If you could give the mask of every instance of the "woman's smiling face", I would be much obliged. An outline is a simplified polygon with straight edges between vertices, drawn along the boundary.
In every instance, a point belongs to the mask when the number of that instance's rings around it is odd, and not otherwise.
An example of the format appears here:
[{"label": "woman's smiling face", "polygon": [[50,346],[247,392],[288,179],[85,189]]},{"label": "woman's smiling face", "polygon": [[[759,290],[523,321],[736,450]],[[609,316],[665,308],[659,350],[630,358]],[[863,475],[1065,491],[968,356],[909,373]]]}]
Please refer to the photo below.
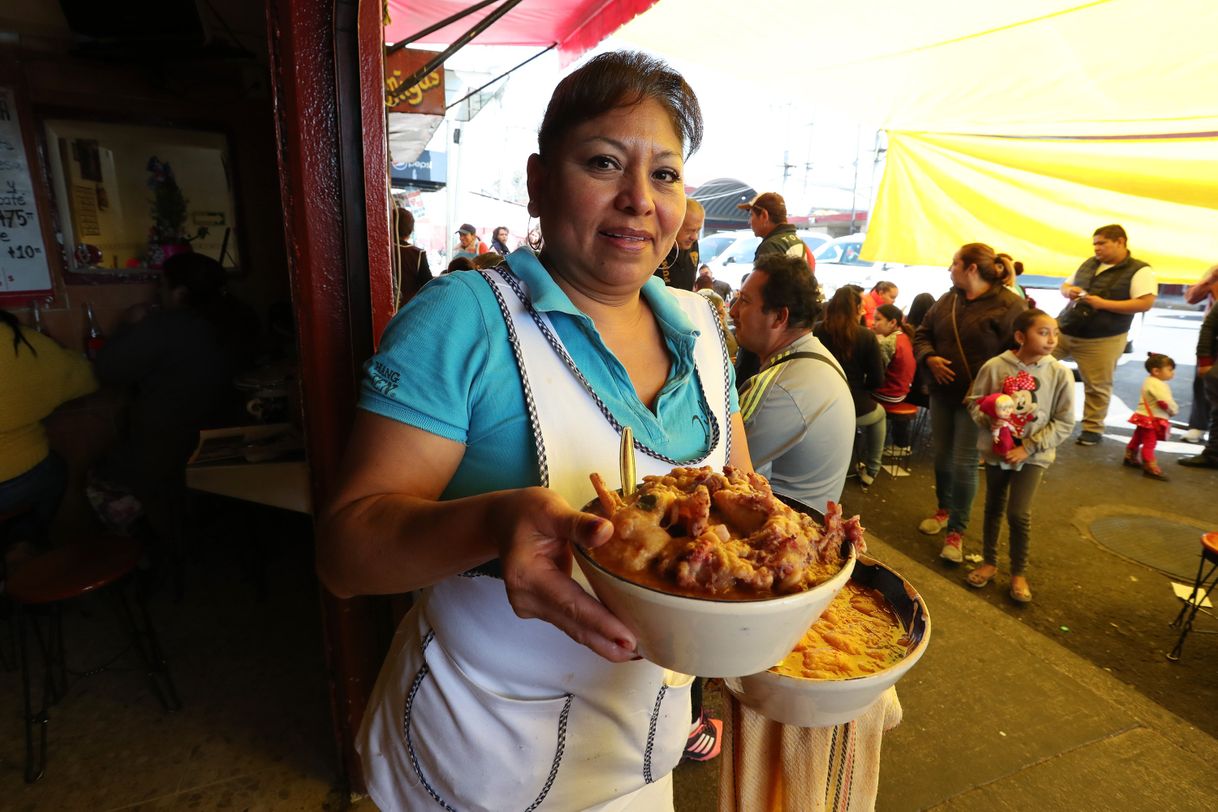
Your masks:
[{"label": "woman's smiling face", "polygon": [[667,110],[654,100],[646,99],[631,107],[618,107],[572,128],[559,144],[556,154],[530,157],[527,172],[532,211],[541,219],[547,262],[552,272],[594,298],[640,289],[669,252],[685,214],[682,142]]}]

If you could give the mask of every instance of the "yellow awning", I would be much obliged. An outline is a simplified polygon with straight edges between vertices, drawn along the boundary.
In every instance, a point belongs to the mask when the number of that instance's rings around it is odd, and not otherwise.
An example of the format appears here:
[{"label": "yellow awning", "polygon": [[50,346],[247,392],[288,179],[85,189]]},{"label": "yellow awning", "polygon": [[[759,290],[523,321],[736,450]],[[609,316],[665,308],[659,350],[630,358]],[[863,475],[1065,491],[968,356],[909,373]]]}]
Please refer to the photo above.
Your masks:
[{"label": "yellow awning", "polygon": [[[863,256],[897,262],[944,265],[962,242],[986,241],[1019,257],[1033,274],[1069,274],[1089,252],[1090,235],[1097,226],[1117,221],[1129,231],[1132,252],[1155,265],[1162,281],[1193,281],[1218,258],[1218,149],[1218,0],[807,0],[769,3],[762,12],[748,13],[737,0],[664,0],[621,29],[618,39],[646,47],[677,62],[714,66],[790,94],[793,101],[811,93],[818,107],[847,111],[859,122],[889,130],[889,152]],[[744,115],[736,139],[770,122]]]},{"label": "yellow awning", "polygon": [[1160,283],[1194,282],[1204,269],[1198,258],[1218,261],[1218,137],[1119,139],[1034,139],[891,132],[887,162],[862,256],[912,264],[944,265],[963,242],[985,242],[1025,263],[1025,273],[1068,276],[1089,253],[1091,233],[1099,226],[1118,222],[1129,232],[1131,253],[1155,266]]}]

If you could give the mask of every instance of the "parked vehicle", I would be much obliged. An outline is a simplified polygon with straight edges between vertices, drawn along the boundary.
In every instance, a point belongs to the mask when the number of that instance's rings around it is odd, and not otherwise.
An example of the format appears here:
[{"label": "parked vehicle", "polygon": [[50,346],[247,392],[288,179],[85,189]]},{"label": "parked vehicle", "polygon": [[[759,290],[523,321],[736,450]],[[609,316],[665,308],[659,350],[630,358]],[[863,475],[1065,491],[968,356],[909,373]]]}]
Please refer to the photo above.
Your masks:
[{"label": "parked vehicle", "polygon": [[899,288],[898,306],[906,308],[919,293],[928,292],[937,298],[950,287],[948,271],[951,257],[945,258],[943,266],[921,266],[882,261],[872,262],[861,258],[864,234],[853,234],[837,238],[821,246],[815,253],[817,279],[827,300],[837,289],[847,284],[857,285],[868,291],[879,281],[893,281]]},{"label": "parked vehicle", "polygon": [[[746,229],[730,232],[723,232],[706,237],[700,242],[701,262],[709,265],[715,279],[728,282],[734,290],[739,290],[746,275],[751,272],[754,256],[761,239],[753,234],[751,230]],[[823,233],[806,230],[797,230],[797,234],[814,254],[818,248],[828,242],[829,238]],[[719,240],[732,234],[731,242],[713,257],[708,259],[706,249],[702,247],[707,241],[716,240],[715,246],[719,245]]]}]

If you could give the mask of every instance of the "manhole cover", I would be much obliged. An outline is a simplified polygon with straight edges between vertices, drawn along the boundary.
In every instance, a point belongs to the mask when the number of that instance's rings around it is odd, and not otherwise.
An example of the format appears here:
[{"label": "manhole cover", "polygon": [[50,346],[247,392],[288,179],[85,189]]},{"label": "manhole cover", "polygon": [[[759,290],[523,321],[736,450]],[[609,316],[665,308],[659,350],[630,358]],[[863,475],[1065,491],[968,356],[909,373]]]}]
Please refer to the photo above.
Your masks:
[{"label": "manhole cover", "polygon": [[1099,518],[1090,524],[1091,535],[1104,547],[1119,555],[1158,570],[1182,581],[1191,583],[1195,576],[1200,552],[1200,530],[1193,526],[1156,517],[1144,516],[1119,515]]}]

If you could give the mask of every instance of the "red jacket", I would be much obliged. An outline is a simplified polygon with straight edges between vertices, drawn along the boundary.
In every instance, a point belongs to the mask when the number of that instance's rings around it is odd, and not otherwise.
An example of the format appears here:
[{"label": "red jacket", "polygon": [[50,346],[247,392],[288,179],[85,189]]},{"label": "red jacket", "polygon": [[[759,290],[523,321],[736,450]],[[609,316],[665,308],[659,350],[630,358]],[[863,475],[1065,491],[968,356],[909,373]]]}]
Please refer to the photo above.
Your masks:
[{"label": "red jacket", "polygon": [[873,290],[863,294],[861,298],[864,311],[864,315],[865,323],[868,329],[872,328],[874,324],[875,314],[879,306],[881,306],[886,303],[881,294]]},{"label": "red jacket", "polygon": [[895,353],[887,368],[884,383],[872,393],[873,397],[880,401],[895,403],[903,401],[910,390],[916,369],[916,363],[913,352],[912,342],[904,332],[898,332]]}]

